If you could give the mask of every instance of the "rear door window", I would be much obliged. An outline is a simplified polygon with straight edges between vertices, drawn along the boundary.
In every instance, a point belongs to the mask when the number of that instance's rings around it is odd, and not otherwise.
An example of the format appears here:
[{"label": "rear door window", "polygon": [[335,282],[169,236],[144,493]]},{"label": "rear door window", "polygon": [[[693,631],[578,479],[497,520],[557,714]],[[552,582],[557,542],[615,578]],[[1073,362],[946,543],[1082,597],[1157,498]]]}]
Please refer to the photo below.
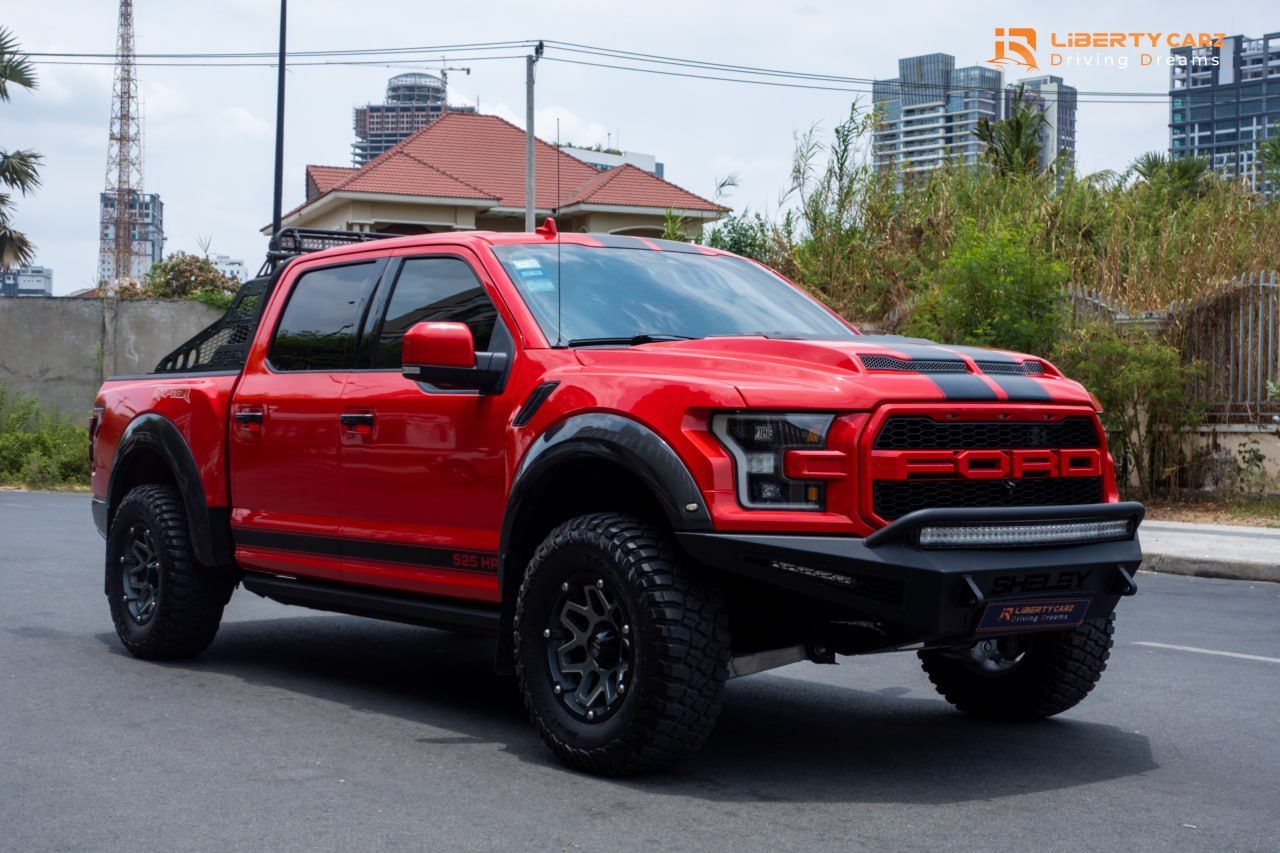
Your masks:
[{"label": "rear door window", "polygon": [[358,332],[384,260],[317,269],[305,273],[295,282],[267,355],[273,369],[280,371],[327,370],[348,370],[354,368]]}]

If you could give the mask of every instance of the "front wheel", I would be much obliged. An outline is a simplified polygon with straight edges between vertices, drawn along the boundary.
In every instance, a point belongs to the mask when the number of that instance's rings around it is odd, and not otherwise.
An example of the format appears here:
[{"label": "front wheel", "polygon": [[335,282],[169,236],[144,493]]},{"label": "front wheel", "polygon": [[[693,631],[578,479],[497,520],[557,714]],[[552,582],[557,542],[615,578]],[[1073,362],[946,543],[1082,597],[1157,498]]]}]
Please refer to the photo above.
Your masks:
[{"label": "front wheel", "polygon": [[1088,620],[1073,630],[982,640],[964,653],[924,651],[918,653],[926,673],[940,694],[960,711],[984,718],[1007,720],[1035,720],[1055,715],[1074,707],[1091,691],[1105,669],[1113,641],[1115,615]]},{"label": "front wheel", "polygon": [[223,572],[198,565],[193,556],[185,508],[177,491],[166,485],[145,485],[134,488],[122,500],[113,517],[107,542],[106,589],[112,618],[120,640],[130,653],[144,659],[167,660],[196,656],[212,642],[231,591],[231,583]]},{"label": "front wheel", "polygon": [[675,546],[663,531],[635,517],[601,512],[572,519],[551,532],[530,561],[518,595],[514,638],[516,671],[526,706],[544,741],[562,761],[580,770],[607,775],[627,775],[662,767],[699,748],[710,734],[720,710],[729,660],[727,617],[717,587],[681,564]]}]

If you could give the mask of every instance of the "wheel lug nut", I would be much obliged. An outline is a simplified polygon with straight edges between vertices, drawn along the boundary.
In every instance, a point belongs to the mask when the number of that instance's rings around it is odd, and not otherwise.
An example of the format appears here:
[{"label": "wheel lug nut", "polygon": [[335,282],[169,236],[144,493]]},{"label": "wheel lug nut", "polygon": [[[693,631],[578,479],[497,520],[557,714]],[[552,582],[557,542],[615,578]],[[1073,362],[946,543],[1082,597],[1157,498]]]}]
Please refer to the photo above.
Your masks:
[{"label": "wheel lug nut", "polygon": [[550,638],[551,634],[551,633],[550,629],[544,629],[543,633],[543,637],[546,638]]},{"label": "wheel lug nut", "polygon": [[618,691],[620,694],[626,692],[626,686],[625,682],[620,682],[618,686]]},{"label": "wheel lug nut", "polygon": [[593,711],[588,711],[587,714],[587,719],[590,721],[594,720],[595,716],[595,712]]},{"label": "wheel lug nut", "polygon": [[558,696],[562,694],[562,687],[558,684],[553,686],[553,693]]},{"label": "wheel lug nut", "polygon": [[596,584],[597,589],[604,589],[604,583],[603,579],[597,579]]},{"label": "wheel lug nut", "polygon": [[629,624],[624,624],[621,629],[623,634],[626,635],[630,633],[630,628]]},{"label": "wheel lug nut", "polygon": [[566,582],[562,582],[560,588],[562,592],[567,592],[569,588],[569,584]]}]

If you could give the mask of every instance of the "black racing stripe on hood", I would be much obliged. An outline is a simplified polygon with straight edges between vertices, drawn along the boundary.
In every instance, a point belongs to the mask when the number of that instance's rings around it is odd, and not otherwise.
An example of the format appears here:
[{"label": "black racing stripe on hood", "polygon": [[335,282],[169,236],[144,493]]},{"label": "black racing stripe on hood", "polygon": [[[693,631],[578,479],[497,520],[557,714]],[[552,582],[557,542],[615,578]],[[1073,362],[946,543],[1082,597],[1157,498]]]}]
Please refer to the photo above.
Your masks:
[{"label": "black racing stripe on hood", "polygon": [[[996,383],[1007,396],[1010,401],[1019,402],[1046,402],[1052,400],[1052,394],[1037,380],[1029,377],[1014,374],[986,373],[987,378]],[[966,355],[977,361],[995,362],[1005,364],[1019,364],[1022,360],[1009,354],[983,348],[957,346],[950,349]]]},{"label": "black racing stripe on hood", "polygon": [[[999,400],[998,395],[982,377],[971,373],[922,372],[917,375],[925,376],[938,387],[947,401],[984,401]],[[936,345],[926,340],[888,336],[862,336],[856,340],[872,343],[900,353],[912,360],[953,362],[967,366],[967,362],[952,349]]]},{"label": "black racing stripe on hood", "polygon": [[979,376],[972,374],[929,373],[925,375],[939,387],[946,399],[950,401],[973,400],[997,400],[999,395]]},{"label": "black racing stripe on hood", "polygon": [[989,379],[994,382],[1007,394],[1010,401],[1021,402],[1046,402],[1052,400],[1052,396],[1049,392],[1038,380],[1025,376],[1021,376],[998,374],[986,374]]}]

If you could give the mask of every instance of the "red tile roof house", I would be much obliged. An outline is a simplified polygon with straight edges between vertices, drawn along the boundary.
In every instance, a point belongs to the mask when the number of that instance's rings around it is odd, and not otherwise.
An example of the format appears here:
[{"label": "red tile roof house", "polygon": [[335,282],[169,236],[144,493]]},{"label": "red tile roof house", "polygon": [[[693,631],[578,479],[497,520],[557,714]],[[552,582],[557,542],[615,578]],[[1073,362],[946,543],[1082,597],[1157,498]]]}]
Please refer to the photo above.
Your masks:
[{"label": "red tile roof house", "polygon": [[[456,113],[442,116],[362,167],[307,166],[305,203],[282,216],[282,227],[304,227],[407,234],[472,229],[503,231],[523,231],[525,199],[525,132],[497,116]],[[728,213],[728,209],[629,164],[602,171],[539,140],[535,141],[536,209],[538,220],[555,212],[560,229],[646,236],[661,235],[668,209],[685,220],[688,234]],[[560,191],[557,195],[557,160]]]}]

